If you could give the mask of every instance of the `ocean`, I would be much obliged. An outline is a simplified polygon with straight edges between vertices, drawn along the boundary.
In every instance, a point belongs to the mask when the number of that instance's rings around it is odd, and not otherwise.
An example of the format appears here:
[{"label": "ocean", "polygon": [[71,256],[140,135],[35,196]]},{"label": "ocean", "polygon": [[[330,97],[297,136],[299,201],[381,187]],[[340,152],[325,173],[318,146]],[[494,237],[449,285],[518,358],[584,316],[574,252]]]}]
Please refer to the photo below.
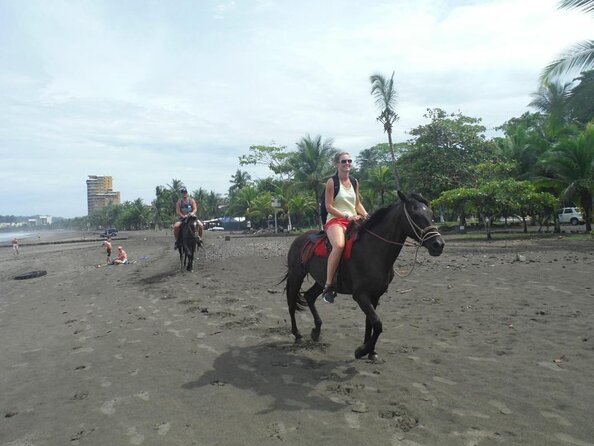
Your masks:
[{"label": "ocean", "polygon": [[10,242],[15,236],[20,242],[20,240],[35,236],[36,235],[35,233],[25,232],[0,232],[0,243],[6,242]]}]

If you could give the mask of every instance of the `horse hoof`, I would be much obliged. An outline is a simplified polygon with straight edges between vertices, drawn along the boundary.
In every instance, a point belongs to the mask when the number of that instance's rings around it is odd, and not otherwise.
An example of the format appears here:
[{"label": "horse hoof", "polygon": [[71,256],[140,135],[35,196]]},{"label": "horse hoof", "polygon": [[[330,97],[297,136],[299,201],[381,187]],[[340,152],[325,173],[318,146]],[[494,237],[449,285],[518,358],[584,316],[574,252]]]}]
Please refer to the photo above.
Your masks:
[{"label": "horse hoof", "polygon": [[362,358],[366,353],[364,348],[362,347],[360,347],[355,350],[355,358],[358,359]]},{"label": "horse hoof", "polygon": [[370,353],[369,352],[368,358],[370,361],[375,362],[380,362],[378,354],[374,352]]},{"label": "horse hoof", "polygon": [[320,329],[317,329],[313,328],[311,332],[311,339],[314,341],[318,341],[320,337]]}]

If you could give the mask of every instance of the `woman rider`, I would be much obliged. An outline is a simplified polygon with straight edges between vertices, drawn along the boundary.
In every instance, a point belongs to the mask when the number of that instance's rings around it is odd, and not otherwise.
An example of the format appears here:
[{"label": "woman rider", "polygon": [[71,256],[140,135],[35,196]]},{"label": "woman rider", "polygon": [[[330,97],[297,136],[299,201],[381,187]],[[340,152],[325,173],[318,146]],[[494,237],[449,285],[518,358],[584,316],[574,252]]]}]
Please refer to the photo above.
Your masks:
[{"label": "woman rider", "polygon": [[358,182],[356,191],[350,180],[349,175],[352,165],[352,159],[348,152],[342,152],[335,155],[334,159],[340,184],[338,194],[334,198],[334,182],[332,178],[327,181],[325,189],[325,202],[329,218],[324,229],[333,248],[328,258],[326,281],[322,297],[326,303],[333,303],[336,293],[333,288],[334,277],[344,249],[346,230],[350,222],[369,217],[360,200]]},{"label": "woman rider", "polygon": [[[197,212],[197,206],[196,202],[192,197],[188,195],[188,191],[184,186],[180,191],[183,197],[179,199],[176,204],[176,213],[180,219],[175,223],[173,227],[175,242],[175,249],[177,249],[177,244],[179,233],[183,219],[188,216],[195,216]],[[198,235],[201,241],[203,233],[203,223],[199,220],[195,220],[198,227]]]}]

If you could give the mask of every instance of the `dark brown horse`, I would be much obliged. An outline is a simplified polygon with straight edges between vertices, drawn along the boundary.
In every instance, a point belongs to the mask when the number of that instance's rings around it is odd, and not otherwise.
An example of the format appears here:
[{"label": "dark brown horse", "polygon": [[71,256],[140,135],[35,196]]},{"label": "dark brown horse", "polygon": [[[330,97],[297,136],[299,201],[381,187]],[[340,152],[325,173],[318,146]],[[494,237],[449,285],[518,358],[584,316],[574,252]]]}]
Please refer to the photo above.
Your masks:
[{"label": "dark brown horse", "polygon": [[[377,211],[358,228],[358,240],[354,243],[350,260],[341,260],[337,273],[335,289],[339,293],[351,295],[365,314],[366,320],[364,342],[355,352],[355,357],[360,358],[366,355],[371,359],[377,359],[375,347],[382,330],[382,323],[376,311],[380,296],[385,293],[394,276],[393,266],[408,236],[427,249],[430,255],[439,257],[444,247],[444,241],[432,222],[433,214],[426,200],[418,194],[407,195],[398,191],[400,201],[390,206]],[[304,264],[303,259],[304,250],[311,242],[309,238],[316,231],[311,231],[298,237],[293,241],[288,254],[288,271],[285,277],[287,298],[293,334],[298,342],[302,337],[296,325],[295,312],[303,310],[308,306],[313,316],[315,325],[311,333],[312,340],[319,340],[322,322],[315,305],[315,301],[322,292],[326,279],[327,258],[313,255]],[[308,274],[314,278],[315,284],[302,294],[301,285]]]},{"label": "dark brown horse", "polygon": [[194,255],[199,243],[199,240],[195,231],[195,225],[197,218],[194,216],[188,216],[183,219],[178,238],[177,245],[180,257],[180,268],[183,272],[185,266],[186,270],[191,272],[193,268]]}]

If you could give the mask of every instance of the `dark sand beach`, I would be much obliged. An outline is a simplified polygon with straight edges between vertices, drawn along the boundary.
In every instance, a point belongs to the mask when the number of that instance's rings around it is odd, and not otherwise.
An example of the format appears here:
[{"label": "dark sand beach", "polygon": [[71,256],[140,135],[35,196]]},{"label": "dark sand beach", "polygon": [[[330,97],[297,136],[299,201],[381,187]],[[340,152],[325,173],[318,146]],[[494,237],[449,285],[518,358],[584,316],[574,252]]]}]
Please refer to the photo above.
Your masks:
[{"label": "dark sand beach", "polygon": [[[355,360],[354,351],[363,339],[364,316],[349,296],[339,295],[334,305],[317,302],[324,323],[320,342],[293,343],[283,285],[278,283],[285,274],[285,256],[293,237],[254,237],[209,233],[193,273],[181,273],[169,232],[125,232],[113,245],[123,244],[133,264],[106,267],[104,249],[94,235],[44,233],[40,238],[23,240],[19,257],[8,246],[0,249],[0,446],[93,445],[466,445],[594,445],[594,242],[554,237],[524,241],[466,241],[447,236],[443,256],[434,258],[421,250],[412,275],[395,280],[379,303],[384,330],[377,347],[381,361]],[[399,270],[411,269],[415,249],[406,247],[396,265]],[[28,280],[13,280],[13,276],[35,270],[47,270],[46,276]],[[314,325],[308,311],[297,317],[303,335]],[[67,239],[77,243],[33,244]]]}]

